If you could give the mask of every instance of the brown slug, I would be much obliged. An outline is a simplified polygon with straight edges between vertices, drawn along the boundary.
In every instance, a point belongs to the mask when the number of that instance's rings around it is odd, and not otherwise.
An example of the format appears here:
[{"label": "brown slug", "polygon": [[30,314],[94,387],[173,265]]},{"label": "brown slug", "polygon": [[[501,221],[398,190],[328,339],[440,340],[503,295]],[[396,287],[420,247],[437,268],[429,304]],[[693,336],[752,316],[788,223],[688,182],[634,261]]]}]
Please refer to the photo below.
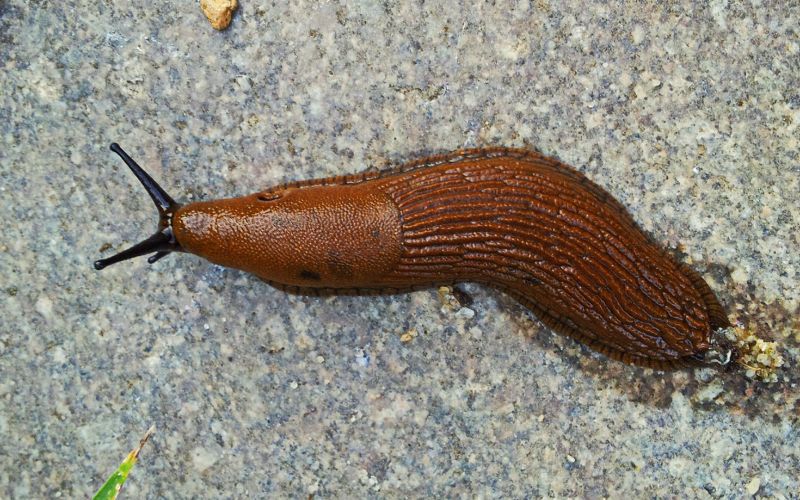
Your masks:
[{"label": "brown slug", "polygon": [[696,272],[675,260],[646,236],[619,202],[578,171],[557,160],[531,151],[504,148],[472,149],[422,159],[391,170],[290,183],[242,197],[179,205],[115,143],[110,146],[128,165],[150,194],[160,213],[159,229],[153,236],[113,256],[95,262],[95,269],[152,252],[150,264],[173,251],[191,252],[217,264],[250,272],[274,285],[298,292],[328,291],[402,291],[428,286],[466,282],[482,283],[509,293],[530,309],[545,325],[619,361],[658,368],[669,368],[703,361],[714,329],[730,326],[726,316],[710,288]]}]

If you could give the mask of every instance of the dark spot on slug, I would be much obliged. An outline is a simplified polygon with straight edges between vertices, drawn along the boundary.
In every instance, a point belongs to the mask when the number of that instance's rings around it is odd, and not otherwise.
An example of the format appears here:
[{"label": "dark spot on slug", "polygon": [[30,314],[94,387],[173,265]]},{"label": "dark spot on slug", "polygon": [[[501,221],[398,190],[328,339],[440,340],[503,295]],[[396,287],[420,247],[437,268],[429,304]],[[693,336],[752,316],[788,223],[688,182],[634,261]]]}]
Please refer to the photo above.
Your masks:
[{"label": "dark spot on slug", "polygon": [[301,279],[313,281],[320,281],[321,277],[319,273],[313,271],[307,270],[301,270],[299,274],[299,276]]}]

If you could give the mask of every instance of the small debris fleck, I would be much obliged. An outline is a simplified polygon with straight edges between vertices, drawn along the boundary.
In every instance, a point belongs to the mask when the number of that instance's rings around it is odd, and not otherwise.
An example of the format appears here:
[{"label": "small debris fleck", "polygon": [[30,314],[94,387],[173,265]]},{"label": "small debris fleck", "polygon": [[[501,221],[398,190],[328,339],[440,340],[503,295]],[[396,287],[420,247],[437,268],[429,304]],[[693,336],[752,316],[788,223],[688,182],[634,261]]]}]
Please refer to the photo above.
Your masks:
[{"label": "small debris fleck", "polygon": [[456,312],[455,316],[458,318],[467,319],[472,319],[475,315],[475,311],[472,309],[466,307],[462,307]]},{"label": "small debris fleck", "polygon": [[417,335],[418,337],[418,332],[416,328],[411,328],[400,336],[400,341],[406,343],[412,341]]},{"label": "small debris fleck", "polygon": [[746,376],[750,378],[757,378],[768,383],[777,382],[777,369],[784,365],[784,360],[779,350],[776,342],[767,342],[757,336],[753,330],[736,326],[721,330],[720,333],[730,341],[734,343],[740,354],[736,362],[746,370]]},{"label": "small debris fleck", "polygon": [[200,3],[201,8],[214,29],[221,31],[225,29],[230,25],[234,11],[238,8],[238,4],[237,0],[201,0]]},{"label": "small debris fleck", "polygon": [[453,293],[453,289],[447,286],[443,286],[438,289],[439,298],[442,305],[442,312],[457,311],[462,307],[457,297]]},{"label": "small debris fleck", "polygon": [[370,357],[369,355],[366,351],[362,350],[357,354],[356,358],[356,362],[359,366],[366,367],[368,366],[370,362]]},{"label": "small debris fleck", "polygon": [[745,487],[746,491],[749,495],[755,495],[758,491],[760,488],[760,480],[758,477],[754,477],[750,482],[749,481]]}]

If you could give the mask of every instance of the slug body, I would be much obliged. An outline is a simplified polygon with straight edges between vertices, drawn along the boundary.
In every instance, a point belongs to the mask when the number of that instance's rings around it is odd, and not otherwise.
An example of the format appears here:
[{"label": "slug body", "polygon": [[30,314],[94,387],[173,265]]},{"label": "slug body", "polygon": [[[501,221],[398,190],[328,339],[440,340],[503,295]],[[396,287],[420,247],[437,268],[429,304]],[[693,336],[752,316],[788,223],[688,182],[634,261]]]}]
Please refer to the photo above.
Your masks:
[{"label": "slug body", "polygon": [[[469,281],[486,284],[509,293],[533,311],[544,324],[620,361],[664,369],[702,360],[714,329],[729,325],[721,307],[703,279],[650,241],[619,202],[576,170],[556,160],[530,151],[497,148],[463,151],[424,159],[389,171],[292,183],[238,198],[192,203],[162,211],[161,236],[152,262],[172,250],[188,251],[221,265],[248,271],[271,283],[298,291],[314,289],[401,291],[427,286]],[[133,255],[99,261],[100,268]]]}]

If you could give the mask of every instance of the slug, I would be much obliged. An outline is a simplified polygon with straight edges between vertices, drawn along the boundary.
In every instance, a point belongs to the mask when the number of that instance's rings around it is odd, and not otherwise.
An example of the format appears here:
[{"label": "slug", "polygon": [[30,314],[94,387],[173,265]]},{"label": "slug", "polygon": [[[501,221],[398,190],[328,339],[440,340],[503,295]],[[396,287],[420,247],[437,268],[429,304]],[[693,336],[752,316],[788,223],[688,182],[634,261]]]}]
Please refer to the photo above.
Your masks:
[{"label": "slug", "polygon": [[98,271],[113,263],[155,252],[148,260],[151,264],[173,251],[193,253],[219,265],[245,270],[282,289],[297,292],[397,292],[457,282],[478,282],[510,294],[532,311],[546,326],[610,357],[626,363],[664,369],[707,361],[712,331],[730,325],[724,311],[706,282],[697,273],[654,244],[617,200],[578,171],[557,160],[532,151],[505,148],[471,149],[421,159],[387,171],[293,182],[238,198],[178,204],[115,143],[110,149],[119,155],[143,184],[160,213],[158,231],[149,238],[117,254],[93,263]]}]

